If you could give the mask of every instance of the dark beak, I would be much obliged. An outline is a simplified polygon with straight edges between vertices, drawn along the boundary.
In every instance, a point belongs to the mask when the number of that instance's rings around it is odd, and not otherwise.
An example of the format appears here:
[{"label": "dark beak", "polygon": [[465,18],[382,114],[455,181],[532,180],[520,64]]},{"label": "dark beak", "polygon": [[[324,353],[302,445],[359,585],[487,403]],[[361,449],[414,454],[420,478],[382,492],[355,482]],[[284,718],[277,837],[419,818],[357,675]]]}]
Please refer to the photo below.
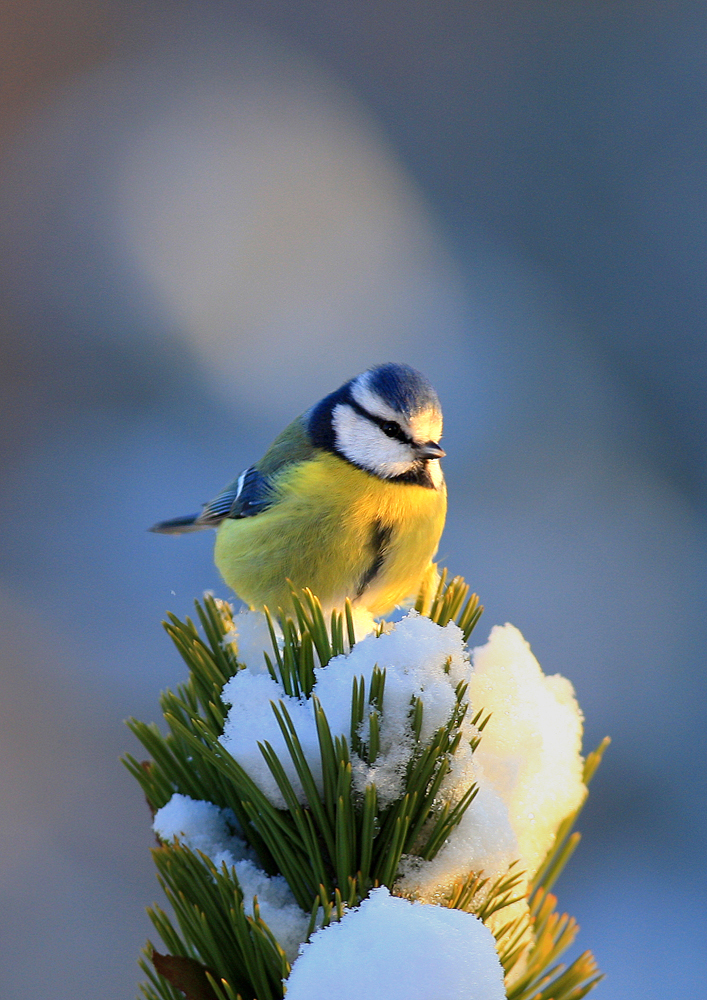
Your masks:
[{"label": "dark beak", "polygon": [[426,459],[438,459],[445,456],[445,452],[437,442],[430,441],[421,445],[416,445],[416,451],[419,458]]}]

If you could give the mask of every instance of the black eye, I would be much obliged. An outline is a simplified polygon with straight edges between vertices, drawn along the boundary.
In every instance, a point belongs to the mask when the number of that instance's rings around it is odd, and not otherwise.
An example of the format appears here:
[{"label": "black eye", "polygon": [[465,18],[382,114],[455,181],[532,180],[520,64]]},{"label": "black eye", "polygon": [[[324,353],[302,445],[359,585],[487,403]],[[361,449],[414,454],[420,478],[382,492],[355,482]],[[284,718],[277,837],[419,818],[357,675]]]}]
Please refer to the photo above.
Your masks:
[{"label": "black eye", "polygon": [[381,428],[386,435],[392,437],[400,437],[401,429],[398,423],[394,421],[385,421],[380,424]]}]

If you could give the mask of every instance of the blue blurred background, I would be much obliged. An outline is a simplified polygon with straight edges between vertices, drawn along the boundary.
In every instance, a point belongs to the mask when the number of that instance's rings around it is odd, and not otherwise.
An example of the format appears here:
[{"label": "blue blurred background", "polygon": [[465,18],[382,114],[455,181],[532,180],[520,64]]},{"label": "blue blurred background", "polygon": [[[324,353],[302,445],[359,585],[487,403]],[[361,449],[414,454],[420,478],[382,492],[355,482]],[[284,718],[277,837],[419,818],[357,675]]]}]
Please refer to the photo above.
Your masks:
[{"label": "blue blurred background", "polygon": [[133,997],[139,976],[134,960],[150,928],[143,907],[160,896],[149,856],[149,818],[137,787],[116,761],[133,744],[123,717],[157,718],[157,692],[185,675],[158,623],[167,609],[184,616],[205,588],[227,596],[211,562],[211,533],[174,540],[145,532],[154,520],[194,510],[239,469],[255,459],[288,420],[350,376],[378,361],[406,360],[430,376],[444,401],[450,510],[440,558],[476,588],[486,606],[479,642],[495,622],[520,626],[546,671],[571,677],[586,715],[587,750],[608,732],[614,740],[581,823],[586,838],[558,888],[561,902],[582,924],[578,948],[592,948],[606,976],[597,1000],[705,997],[705,602],[707,141],[707,9],[700,3],[496,2],[413,4],[390,0],[238,0],[228,4],[25,0],[4,4],[0,18],[0,659],[3,668],[0,995],[8,1000]]}]

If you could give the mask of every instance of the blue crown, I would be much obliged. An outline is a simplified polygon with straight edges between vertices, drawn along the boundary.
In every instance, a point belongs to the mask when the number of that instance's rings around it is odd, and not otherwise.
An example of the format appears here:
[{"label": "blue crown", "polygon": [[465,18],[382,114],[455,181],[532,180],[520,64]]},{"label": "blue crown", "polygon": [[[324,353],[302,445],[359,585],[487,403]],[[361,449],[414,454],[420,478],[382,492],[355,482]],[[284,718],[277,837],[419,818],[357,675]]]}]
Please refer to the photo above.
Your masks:
[{"label": "blue crown", "polygon": [[409,366],[402,364],[388,363],[369,369],[370,377],[368,385],[379,397],[396,411],[409,417],[422,411],[431,409],[439,412],[441,408],[437,393],[429,381],[420,373]]}]

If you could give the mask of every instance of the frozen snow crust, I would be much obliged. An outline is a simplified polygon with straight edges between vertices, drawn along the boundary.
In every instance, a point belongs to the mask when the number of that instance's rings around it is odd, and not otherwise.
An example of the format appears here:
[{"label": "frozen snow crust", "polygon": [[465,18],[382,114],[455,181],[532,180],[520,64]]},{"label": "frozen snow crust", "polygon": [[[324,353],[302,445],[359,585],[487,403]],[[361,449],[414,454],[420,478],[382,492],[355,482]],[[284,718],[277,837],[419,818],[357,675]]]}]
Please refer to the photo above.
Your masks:
[{"label": "frozen snow crust", "polygon": [[[475,782],[479,793],[433,861],[405,857],[395,887],[408,901],[379,889],[340,922],[321,931],[302,952],[288,981],[288,1000],[322,995],[335,982],[338,997],[346,977],[327,978],[348,959],[360,970],[390,960],[391,968],[414,969],[414,951],[428,951],[424,965],[450,967],[450,979],[435,976],[436,987],[421,987],[423,972],[411,973],[414,990],[400,974],[371,973],[371,982],[388,984],[362,991],[359,979],[355,996],[429,998],[473,995],[478,1000],[503,996],[501,974],[489,959],[470,959],[475,970],[485,970],[475,993],[471,969],[457,975],[461,952],[481,956],[486,945],[493,951],[491,933],[470,914],[430,905],[442,901],[453,884],[473,871],[493,876],[505,872],[514,860],[531,878],[553,843],[557,826],[584,798],[581,750],[582,719],[570,682],[558,675],[546,678],[519,631],[510,625],[493,628],[487,643],[469,652],[455,623],[442,627],[413,611],[381,635],[367,634],[349,652],[316,669],[314,693],[325,711],[332,734],[349,738],[353,679],[364,677],[367,692],[375,665],[386,671],[379,754],[372,766],[352,753],[355,793],[375,782],[381,805],[392,803],[403,794],[406,767],[415,747],[409,720],[411,698],[419,697],[423,704],[422,743],[448,721],[456,700],[457,684],[466,682],[469,704],[460,744],[438,794],[437,804],[454,803]],[[263,616],[256,612],[237,614],[232,639],[244,666],[223,688],[222,699],[230,707],[222,738],[223,745],[253,779],[276,808],[286,805],[257,745],[266,741],[273,747],[302,803],[306,800],[270,703],[285,704],[317,784],[321,787],[321,762],[312,700],[289,697],[267,671],[263,654],[271,644]],[[213,805],[177,795],[155,815],[154,829],[165,842],[179,837],[183,843],[234,869],[247,900],[257,895],[261,912],[292,961],[306,935],[309,916],[298,907],[283,877],[267,878],[239,836],[233,816]],[[474,753],[469,742],[478,735],[471,721],[479,708],[492,714]],[[359,736],[367,740],[366,721]]]}]

